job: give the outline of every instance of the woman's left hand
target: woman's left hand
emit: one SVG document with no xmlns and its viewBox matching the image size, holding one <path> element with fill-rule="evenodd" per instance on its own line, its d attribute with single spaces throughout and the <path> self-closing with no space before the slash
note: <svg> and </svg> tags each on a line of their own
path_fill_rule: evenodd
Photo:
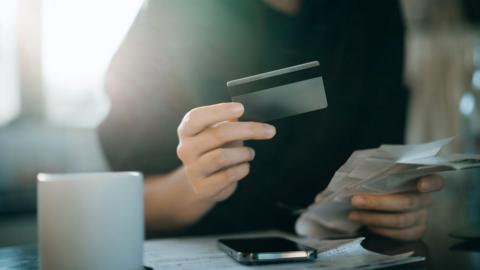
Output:
<svg viewBox="0 0 480 270">
<path fill-rule="evenodd" d="M 441 176 L 433 175 L 418 179 L 416 191 L 405 193 L 383 195 L 365 194 L 357 194 L 353 196 L 351 202 L 354 209 L 349 215 L 350 220 L 364 225 L 372 232 L 383 236 L 399 240 L 408 241 L 417 240 L 422 237 L 427 228 L 428 207 L 432 204 L 431 196 L 428 193 L 441 190 L 443 186 L 443 180 Z"/>
</svg>

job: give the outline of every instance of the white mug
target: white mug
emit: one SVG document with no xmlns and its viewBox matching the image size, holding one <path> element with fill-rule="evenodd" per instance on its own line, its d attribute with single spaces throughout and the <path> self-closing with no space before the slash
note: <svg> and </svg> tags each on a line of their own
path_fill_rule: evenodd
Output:
<svg viewBox="0 0 480 270">
<path fill-rule="evenodd" d="M 144 229 L 143 204 L 143 175 L 136 172 L 106 172 L 104 173 L 55 174 L 46 174 L 42 173 L 37 176 L 38 184 L 39 265 L 42 270 L 71 269 L 88 270 L 105 269 L 121 269 L 130 270 L 143 269 L 143 251 Z"/>
</svg>

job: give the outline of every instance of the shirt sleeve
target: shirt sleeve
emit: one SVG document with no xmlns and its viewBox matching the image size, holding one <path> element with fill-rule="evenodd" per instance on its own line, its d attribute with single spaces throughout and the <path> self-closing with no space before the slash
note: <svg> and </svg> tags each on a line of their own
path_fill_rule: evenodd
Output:
<svg viewBox="0 0 480 270">
<path fill-rule="evenodd" d="M 158 12 L 154 13 L 144 8 L 137 17 L 133 25 L 111 63 L 105 81 L 105 88 L 111 104 L 110 112 L 98 129 L 98 133 L 104 152 L 112 170 L 137 170 L 147 174 L 162 173 L 171 171 L 181 163 L 176 157 L 176 147 L 178 143 L 176 133 L 176 129 L 184 113 L 191 106 L 182 88 L 176 81 L 169 54 L 164 51 L 168 49 L 169 44 L 161 41 L 168 38 L 165 28 L 168 27 L 168 23 L 163 24 L 153 23 L 155 16 L 162 16 Z"/>
</svg>

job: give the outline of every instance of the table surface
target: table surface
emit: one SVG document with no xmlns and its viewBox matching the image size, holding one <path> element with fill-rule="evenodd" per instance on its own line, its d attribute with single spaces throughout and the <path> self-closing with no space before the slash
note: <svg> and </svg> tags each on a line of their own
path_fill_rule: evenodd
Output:
<svg viewBox="0 0 480 270">
<path fill-rule="evenodd" d="M 387 269 L 480 269 L 480 241 L 467 241 L 451 238 L 447 241 L 433 241 L 429 244 L 424 241 L 408 242 L 409 243 L 394 241 L 375 236 L 370 236 L 361 244 L 366 248 L 378 252 L 386 254 L 394 254 L 414 250 L 416 255 L 422 255 L 426 257 L 426 261 L 422 262 L 389 268 Z M 20 269 L 25 270 L 34 269 L 38 269 L 38 251 L 36 245 L 19 246 L 0 248 L 0 269 Z"/>
<path fill-rule="evenodd" d="M 38 250 L 36 245 L 27 245 L 23 246 L 18 246 L 3 248 L 0 249 L 0 270 L 28 270 L 39 269 L 38 264 Z M 145 270 L 152 270 L 149 267 L 145 267 Z"/>
</svg>

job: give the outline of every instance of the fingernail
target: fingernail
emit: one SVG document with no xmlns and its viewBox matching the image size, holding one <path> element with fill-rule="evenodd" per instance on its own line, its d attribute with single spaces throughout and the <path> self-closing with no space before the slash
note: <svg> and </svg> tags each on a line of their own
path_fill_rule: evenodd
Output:
<svg viewBox="0 0 480 270">
<path fill-rule="evenodd" d="M 430 182 L 425 180 L 420 180 L 420 184 L 419 182 L 418 188 L 420 192 L 424 192 L 428 191 L 433 187 L 430 184 Z"/>
<path fill-rule="evenodd" d="M 251 148 L 249 148 L 251 153 L 251 159 L 254 159 L 255 155 L 255 150 Z"/>
<path fill-rule="evenodd" d="M 353 221 L 355 221 L 359 220 L 360 216 L 358 213 L 354 212 L 353 212 L 349 214 L 349 219 Z"/>
<path fill-rule="evenodd" d="M 265 131 L 268 136 L 273 137 L 276 133 L 276 131 L 275 127 L 271 126 L 272 125 L 267 125 L 266 129 L 265 130 Z"/>
<path fill-rule="evenodd" d="M 422 181 L 420 184 L 420 191 L 429 191 L 431 188 L 431 186 L 429 182 L 427 181 Z"/>
<path fill-rule="evenodd" d="M 232 107 L 232 111 L 237 114 L 239 114 L 243 112 L 244 110 L 244 106 L 240 103 L 232 103 L 235 105 Z"/>
<path fill-rule="evenodd" d="M 363 206 L 365 203 L 365 199 L 361 196 L 357 196 L 359 195 L 352 197 L 352 205 L 355 206 Z"/>
</svg>

